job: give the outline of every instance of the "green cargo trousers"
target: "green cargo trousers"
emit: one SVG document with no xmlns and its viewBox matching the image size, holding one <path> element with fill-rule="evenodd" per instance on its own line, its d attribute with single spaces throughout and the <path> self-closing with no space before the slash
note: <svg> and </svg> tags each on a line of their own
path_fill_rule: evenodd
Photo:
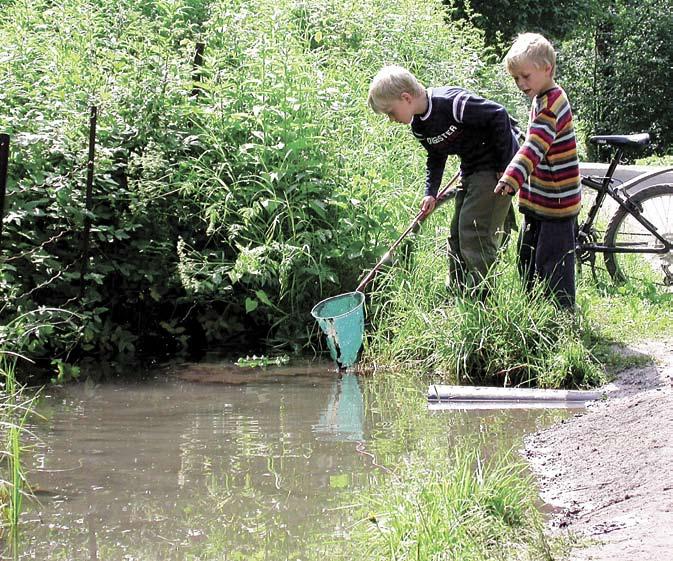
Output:
<svg viewBox="0 0 673 561">
<path fill-rule="evenodd" d="M 460 289 L 476 287 L 485 278 L 495 261 L 505 235 L 505 228 L 515 227 L 515 220 L 512 205 L 512 197 L 499 195 L 493 192 L 500 175 L 494 170 L 476 172 L 462 178 L 462 186 L 455 197 L 455 208 L 450 227 L 449 244 L 449 275 L 446 283 Z"/>
</svg>

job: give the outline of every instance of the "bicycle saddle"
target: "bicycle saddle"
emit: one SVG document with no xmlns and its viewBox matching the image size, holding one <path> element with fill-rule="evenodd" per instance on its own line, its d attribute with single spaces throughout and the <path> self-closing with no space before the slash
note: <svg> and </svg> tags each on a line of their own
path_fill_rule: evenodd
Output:
<svg viewBox="0 0 673 561">
<path fill-rule="evenodd" d="M 648 133 L 639 133 L 641 134 L 623 135 L 599 135 L 590 137 L 589 140 L 592 144 L 618 146 L 626 148 L 633 148 L 645 146 L 650 143 L 650 137 Z"/>
</svg>

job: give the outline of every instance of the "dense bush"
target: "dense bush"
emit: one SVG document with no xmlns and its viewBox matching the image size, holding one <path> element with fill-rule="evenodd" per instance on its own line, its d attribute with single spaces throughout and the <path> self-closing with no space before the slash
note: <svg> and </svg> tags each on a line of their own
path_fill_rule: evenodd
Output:
<svg viewBox="0 0 673 561">
<path fill-rule="evenodd" d="M 299 347 L 311 337 L 310 307 L 321 298 L 351 288 L 409 215 L 422 188 L 423 153 L 403 128 L 393 128 L 365 108 L 368 80 L 384 62 L 408 64 L 426 83 L 460 83 L 476 89 L 511 91 L 479 61 L 480 37 L 468 24 L 445 25 L 441 3 L 382 0 L 313 2 L 258 0 L 157 2 L 78 0 L 62 3 L 17 1 L 4 4 L 0 22 L 3 39 L 0 72 L 0 130 L 12 136 L 9 187 L 2 246 L 0 344 L 33 356 L 67 360 L 68 352 L 108 355 L 175 350 L 202 345 L 235 345 L 239 351 L 268 339 Z M 89 108 L 96 104 L 99 112 L 92 210 L 84 209 Z M 82 262 L 83 233 L 88 218 L 92 226 L 86 268 Z M 202 64 L 194 66 L 196 43 L 205 44 Z"/>
<path fill-rule="evenodd" d="M 485 40 L 494 58 L 500 60 L 506 52 L 513 37 L 522 32 L 541 32 L 553 41 L 563 39 L 583 24 L 596 13 L 598 0 L 567 0 L 563 2 L 547 3 L 531 0 L 443 0 L 450 9 L 451 19 L 460 21 L 468 20 L 484 32 Z"/>
</svg>

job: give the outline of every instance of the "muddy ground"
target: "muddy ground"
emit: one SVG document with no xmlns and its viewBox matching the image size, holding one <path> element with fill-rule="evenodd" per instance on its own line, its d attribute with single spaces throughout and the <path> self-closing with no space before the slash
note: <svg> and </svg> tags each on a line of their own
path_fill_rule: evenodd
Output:
<svg viewBox="0 0 673 561">
<path fill-rule="evenodd" d="M 572 417 L 555 426 L 526 438 L 524 451 L 538 479 L 543 500 L 556 508 L 549 521 L 551 533 L 570 534 L 572 541 L 580 543 L 570 554 L 571 561 L 673 561 L 673 340 L 643 343 L 626 350 L 651 356 L 656 363 L 622 371 L 606 389 L 607 399 L 589 404 L 587 410 Z"/>
</svg>

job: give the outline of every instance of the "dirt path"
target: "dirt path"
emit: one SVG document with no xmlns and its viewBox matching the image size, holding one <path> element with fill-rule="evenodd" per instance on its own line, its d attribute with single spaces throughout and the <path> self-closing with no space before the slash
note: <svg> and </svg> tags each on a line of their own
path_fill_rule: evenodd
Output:
<svg viewBox="0 0 673 561">
<path fill-rule="evenodd" d="M 571 561 L 673 561 L 673 341 L 646 342 L 628 350 L 655 357 L 657 364 L 623 371 L 607 388 L 608 400 L 590 404 L 587 411 L 571 418 L 554 427 L 530 436 L 525 443 L 525 453 L 538 479 L 543 500 L 559 509 L 550 521 L 553 532 L 569 532 L 580 538 L 589 547 L 575 548 L 570 556 Z"/>
</svg>

